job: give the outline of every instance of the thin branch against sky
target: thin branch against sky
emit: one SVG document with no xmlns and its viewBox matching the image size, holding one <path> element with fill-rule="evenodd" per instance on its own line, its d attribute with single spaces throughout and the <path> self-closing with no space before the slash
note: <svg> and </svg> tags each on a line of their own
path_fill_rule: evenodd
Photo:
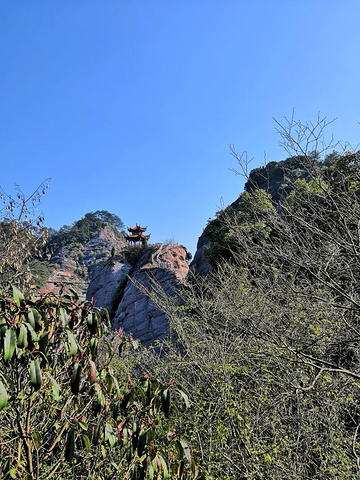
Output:
<svg viewBox="0 0 360 480">
<path fill-rule="evenodd" d="M 298 118 L 305 122 L 315 120 L 318 113 L 329 119 L 338 118 L 328 131 L 337 139 L 357 145 L 359 135 L 358 114 L 360 74 L 357 60 L 360 35 L 357 23 L 360 7 L 358 1 L 250 2 L 228 1 L 170 2 L 80 1 L 24 1 L 0 3 L 0 40 L 2 61 L 0 79 L 1 102 L 0 123 L 1 186 L 10 191 L 16 182 L 28 194 L 45 178 L 52 177 L 51 187 L 43 203 L 46 224 L 55 228 L 71 223 L 90 211 L 105 209 L 120 216 L 126 224 L 139 222 L 150 226 L 154 242 L 173 237 L 193 251 L 207 219 L 213 216 L 222 197 L 225 205 L 231 203 L 243 189 L 243 181 L 229 172 L 236 164 L 228 149 L 230 143 L 238 151 L 247 151 L 255 167 L 263 162 L 264 150 L 269 161 L 282 159 L 287 155 L 280 148 L 272 117 L 290 116 L 294 107 Z"/>
</svg>

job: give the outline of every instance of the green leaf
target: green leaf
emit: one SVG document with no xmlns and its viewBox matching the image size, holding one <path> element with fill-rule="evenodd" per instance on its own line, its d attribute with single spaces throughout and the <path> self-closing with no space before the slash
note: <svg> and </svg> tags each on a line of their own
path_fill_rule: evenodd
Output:
<svg viewBox="0 0 360 480">
<path fill-rule="evenodd" d="M 170 477 L 168 470 L 167 465 L 163 457 L 158 453 L 157 456 L 159 459 L 161 463 L 163 474 L 163 478 L 165 479 L 169 479 Z"/>
<path fill-rule="evenodd" d="M 178 386 L 177 385 L 176 391 L 180 394 L 184 401 L 187 409 L 191 408 L 190 407 L 190 404 L 189 399 L 187 395 L 184 391 L 182 387 Z"/>
<path fill-rule="evenodd" d="M 183 450 L 185 456 L 189 463 L 191 462 L 191 455 L 190 450 L 187 444 L 182 440 L 180 440 L 180 443 Z"/>
<path fill-rule="evenodd" d="M 52 395 L 55 400 L 55 401 L 59 402 L 60 400 L 60 396 L 61 392 L 60 388 L 58 384 L 54 378 L 50 377 L 51 384 L 52 390 Z"/>
<path fill-rule="evenodd" d="M 110 393 L 113 389 L 115 377 L 108 372 L 107 372 L 106 376 L 107 392 Z"/>
<path fill-rule="evenodd" d="M 102 458 L 105 459 L 107 457 L 106 450 L 103 444 L 100 445 L 102 446 L 100 446 Z"/>
<path fill-rule="evenodd" d="M 158 471 L 158 466 L 157 462 L 156 457 L 152 460 L 151 465 L 153 469 L 153 473 Z"/>
<path fill-rule="evenodd" d="M 39 361 L 35 359 L 31 361 L 29 369 L 30 377 L 30 382 L 36 391 L 37 390 L 41 387 L 42 383 L 42 375 L 40 367 Z"/>
<path fill-rule="evenodd" d="M 92 440 L 94 445 L 97 445 L 99 441 L 101 433 L 101 423 L 102 425 L 101 419 L 100 419 L 94 429 Z"/>
<path fill-rule="evenodd" d="M 92 334 L 96 334 L 98 331 L 98 318 L 96 314 L 98 312 L 92 311 L 94 312 L 90 312 L 87 317 L 87 323 L 89 330 Z"/>
<path fill-rule="evenodd" d="M 7 327 L 7 323 L 4 317 L 2 316 L 0 316 L 0 338 L 2 338 L 5 334 Z"/>
<path fill-rule="evenodd" d="M 49 332 L 50 331 L 46 331 L 42 333 L 39 339 L 39 349 L 44 355 L 48 344 Z"/>
<path fill-rule="evenodd" d="M 34 329 L 31 325 L 31 324 L 27 322 L 25 325 L 26 325 L 28 330 L 29 330 L 31 337 L 31 338 L 33 342 L 34 343 L 38 342 L 38 337 Z"/>
<path fill-rule="evenodd" d="M 90 348 L 93 360 L 97 357 L 97 353 L 98 339 L 94 337 L 90 339 Z"/>
<path fill-rule="evenodd" d="M 60 320 L 63 327 L 67 326 L 68 322 L 68 318 L 66 310 L 64 307 L 60 307 L 58 315 L 59 320 Z"/>
<path fill-rule="evenodd" d="M 32 310 L 30 309 L 28 312 L 27 319 L 28 317 L 28 323 L 30 324 L 33 329 L 35 329 L 35 318 Z"/>
<path fill-rule="evenodd" d="M 111 462 L 112 467 L 116 469 L 115 470 L 119 471 L 120 470 L 120 466 L 115 462 Z"/>
<path fill-rule="evenodd" d="M 147 477 L 149 480 L 153 480 L 154 478 L 154 469 L 151 463 L 150 465 L 148 465 L 147 473 Z"/>
<path fill-rule="evenodd" d="M 82 430 L 87 431 L 88 429 L 88 427 L 86 423 L 79 421 L 79 426 L 80 426 Z"/>
<path fill-rule="evenodd" d="M 15 480 L 17 476 L 17 469 L 13 468 L 12 468 L 8 471 L 8 475 L 11 476 L 9 477 Z"/>
<path fill-rule="evenodd" d="M 73 372 L 71 378 L 71 390 L 74 395 L 77 395 L 79 392 L 80 383 L 82 374 L 82 366 L 78 363 L 76 363 L 73 368 Z"/>
<path fill-rule="evenodd" d="M 115 434 L 114 433 L 112 426 L 108 423 L 106 423 L 105 428 L 105 441 L 108 441 L 111 447 L 114 447 L 117 441 L 117 438 Z"/>
<path fill-rule="evenodd" d="M 141 457 L 145 451 L 147 439 L 147 431 L 145 430 L 141 430 L 139 434 L 137 449 L 139 457 Z"/>
<path fill-rule="evenodd" d="M 7 406 L 8 402 L 8 397 L 7 392 L 5 386 L 1 380 L 0 383 L 0 409 L 4 408 Z"/>
<path fill-rule="evenodd" d="M 13 355 L 17 342 L 16 332 L 13 330 L 7 329 L 5 334 L 4 343 L 4 360 L 5 362 L 9 360 Z"/>
<path fill-rule="evenodd" d="M 22 348 L 22 347 L 26 348 L 28 345 L 27 335 L 28 331 L 27 330 L 26 325 L 22 324 L 18 335 L 17 342 L 18 347 Z"/>
<path fill-rule="evenodd" d="M 38 330 L 41 326 L 41 316 L 37 309 L 33 308 L 30 308 L 28 315 L 32 314 L 32 316 L 34 320 L 34 324 L 35 324 L 34 328 Z"/>
<path fill-rule="evenodd" d="M 75 356 L 78 351 L 78 346 L 74 333 L 70 331 L 67 331 L 68 340 L 69 352 L 70 356 Z"/>
<path fill-rule="evenodd" d="M 107 309 L 106 308 L 102 308 L 102 312 L 103 312 L 106 318 L 108 324 L 112 323 L 111 322 L 109 313 Z"/>
<path fill-rule="evenodd" d="M 15 286 L 12 286 L 13 294 L 13 298 L 17 306 L 20 307 L 21 303 L 25 300 L 23 295 L 21 291 Z"/>
<path fill-rule="evenodd" d="M 39 312 L 34 308 L 30 308 L 27 314 L 28 323 L 31 325 L 33 329 L 38 330 L 41 328 L 41 316 Z"/>
<path fill-rule="evenodd" d="M 169 416 L 170 408 L 170 400 L 171 398 L 170 389 L 168 388 L 164 390 L 162 394 L 162 407 L 166 418 L 167 417 Z"/>
<path fill-rule="evenodd" d="M 69 462 L 73 461 L 75 450 L 75 433 L 73 429 L 70 429 L 68 433 L 66 445 L 65 450 L 65 460 Z"/>
<path fill-rule="evenodd" d="M 105 404 L 105 398 L 101 388 L 99 384 L 97 383 L 96 382 L 95 387 L 96 395 L 98 403 L 102 405 L 103 407 Z"/>
<path fill-rule="evenodd" d="M 89 452 L 91 449 L 91 444 L 90 440 L 88 436 L 84 434 L 83 436 L 82 434 L 82 438 L 83 440 L 85 445 L 85 449 Z"/>
<path fill-rule="evenodd" d="M 130 463 L 133 457 L 133 449 L 132 442 L 130 441 L 128 441 L 125 447 L 125 457 L 128 463 Z"/>
<path fill-rule="evenodd" d="M 35 448 L 38 450 L 41 446 L 43 442 L 42 441 L 42 437 L 40 433 L 41 432 L 35 431 L 34 430 L 33 435 Z"/>
</svg>

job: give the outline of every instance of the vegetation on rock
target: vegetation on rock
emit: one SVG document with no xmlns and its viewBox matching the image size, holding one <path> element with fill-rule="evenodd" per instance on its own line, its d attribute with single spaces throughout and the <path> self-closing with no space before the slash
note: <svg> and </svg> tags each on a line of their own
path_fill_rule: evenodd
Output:
<svg viewBox="0 0 360 480">
<path fill-rule="evenodd" d="M 291 120 L 283 126 L 278 124 L 282 142 L 290 156 L 285 162 L 273 163 L 248 175 L 246 160 L 232 151 L 248 181 L 245 193 L 207 224 L 204 233 L 211 241 L 207 254 L 214 268 L 211 274 L 190 276 L 181 290 L 182 300 L 168 296 L 155 284 L 143 289 L 167 316 L 171 329 L 169 340 L 147 349 L 118 332 L 106 333 L 107 315 L 89 303 L 78 304 L 75 297 L 47 295 L 38 299 L 14 289 L 13 296 L 3 293 L 0 299 L 0 459 L 3 478 L 106 478 L 247 479 L 251 480 L 348 479 L 360 476 L 360 290 L 359 286 L 360 152 L 334 152 L 333 143 L 324 143 L 325 118 L 312 125 Z M 143 251 L 132 249 L 127 260 L 135 263 Z"/>
<path fill-rule="evenodd" d="M 209 253 L 216 268 L 206 277 L 196 276 L 188 282 L 181 306 L 164 297 L 154 298 L 167 314 L 177 340 L 176 344 L 169 342 L 166 347 L 166 361 L 145 352 L 143 363 L 149 363 L 158 376 L 171 376 L 184 385 L 194 406 L 183 420 L 182 426 L 208 468 L 210 479 L 303 479 L 357 478 L 360 473 L 359 405 L 360 371 L 359 323 L 360 311 L 359 269 L 360 247 L 359 237 L 360 199 L 360 152 L 325 153 L 322 161 L 302 144 L 294 153 L 307 173 L 292 184 L 289 194 L 274 202 L 267 192 L 256 189 L 241 195 L 236 206 L 225 209 L 204 230 L 214 241 Z M 301 134 L 311 147 L 317 129 L 305 127 Z"/>
<path fill-rule="evenodd" d="M 124 225 L 121 219 L 116 215 L 104 210 L 87 213 L 82 219 L 81 219 L 73 223 L 71 226 L 65 225 L 57 231 L 51 231 L 50 237 L 46 247 L 53 253 L 57 248 L 64 246 L 71 248 L 75 247 L 78 245 L 83 245 L 96 235 L 105 224 L 111 227 L 116 234 L 121 238 L 123 238 L 124 230 Z"/>
</svg>

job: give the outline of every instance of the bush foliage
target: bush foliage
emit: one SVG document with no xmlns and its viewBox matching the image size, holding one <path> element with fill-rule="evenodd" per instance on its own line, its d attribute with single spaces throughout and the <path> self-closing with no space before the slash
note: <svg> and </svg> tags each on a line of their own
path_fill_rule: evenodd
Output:
<svg viewBox="0 0 360 480">
<path fill-rule="evenodd" d="M 65 225 L 57 231 L 51 231 L 49 237 L 46 247 L 52 253 L 61 246 L 66 246 L 71 248 L 78 244 L 84 245 L 87 242 L 98 233 L 105 224 L 112 228 L 116 235 L 118 235 L 122 239 L 124 231 L 124 224 L 118 216 L 102 209 L 101 211 L 89 212 L 81 219 L 75 222 L 71 225 Z"/>
<path fill-rule="evenodd" d="M 120 332 L 106 333 L 109 322 L 105 312 L 88 303 L 78 304 L 76 297 L 48 295 L 37 299 L 23 294 L 15 287 L 11 296 L 3 292 L 0 301 L 0 460 L 3 479 L 80 478 L 143 478 L 285 480 L 312 479 L 322 480 L 359 478 L 360 472 L 360 345 L 359 230 L 360 208 L 360 152 L 333 153 L 333 144 L 324 145 L 323 133 L 327 121 L 319 119 L 316 125 L 291 121 L 279 128 L 283 145 L 294 153 L 285 165 L 272 164 L 255 172 L 246 192 L 208 224 L 204 232 L 212 242 L 207 254 L 214 268 L 205 278 L 194 274 L 183 287 L 181 304 L 155 288 L 148 294 L 167 315 L 171 329 L 170 340 L 147 350 Z M 134 248 L 128 261 L 136 262 L 142 252 Z M 274 190 L 267 186 L 273 171 L 278 187 Z M 239 156 L 240 167 L 246 176 L 247 166 Z M 297 170 L 292 173 L 286 170 L 291 165 Z"/>
<path fill-rule="evenodd" d="M 138 479 L 155 478 L 201 478 L 201 473 L 184 440 L 171 428 L 170 417 L 175 407 L 172 397 L 189 403 L 184 391 L 172 382 L 161 383 L 153 376 L 143 375 L 134 380 L 115 371 L 112 365 L 112 358 L 133 345 L 131 340 L 120 334 L 117 352 L 104 336 L 109 326 L 109 319 L 105 310 L 96 309 L 90 302 L 78 304 L 77 297 L 47 295 L 40 298 L 24 295 L 14 286 L 12 297 L 0 296 L 0 478 L 25 480 L 52 478 L 62 479 L 85 478 L 101 479 L 120 478 Z"/>
<path fill-rule="evenodd" d="M 208 253 L 214 272 L 204 278 L 196 276 L 189 280 L 180 306 L 163 297 L 154 299 L 166 312 L 178 341 L 167 345 L 166 361 L 144 353 L 144 363 L 148 362 L 160 378 L 171 376 L 184 385 L 194 406 L 181 424 L 209 471 L 209 479 L 341 479 L 357 478 L 360 473 L 359 407 L 360 369 L 360 293 L 359 284 L 360 152 L 325 155 L 324 161 L 304 147 L 296 159 L 306 174 L 294 181 L 287 195 L 275 200 L 264 190 L 254 189 L 241 195 L 236 205 L 219 212 L 216 219 L 208 224 L 204 232 L 213 241 Z M 314 128 L 302 132 L 310 145 Z"/>
</svg>

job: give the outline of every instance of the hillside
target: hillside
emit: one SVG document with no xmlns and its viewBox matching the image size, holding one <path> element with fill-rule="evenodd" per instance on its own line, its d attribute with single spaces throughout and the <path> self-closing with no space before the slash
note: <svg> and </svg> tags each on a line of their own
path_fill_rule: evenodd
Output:
<svg viewBox="0 0 360 480">
<path fill-rule="evenodd" d="M 153 281 L 157 283 L 167 295 L 174 296 L 186 277 L 189 268 L 186 258 L 187 253 L 185 248 L 176 244 L 164 245 L 158 244 L 140 247 L 128 245 L 124 239 L 124 234 L 103 218 L 98 222 L 91 218 L 91 214 L 87 214 L 71 228 L 62 228 L 60 232 L 54 232 L 50 237 L 45 249 L 54 252 L 49 255 L 48 262 L 52 268 L 49 277 L 39 290 L 39 294 L 44 295 L 50 292 L 68 294 L 75 291 L 80 298 L 86 298 L 97 306 L 108 309 L 114 329 L 122 328 L 127 334 L 131 334 L 145 345 L 151 344 L 168 334 L 168 323 L 163 312 L 156 307 L 141 290 L 151 290 Z"/>
<path fill-rule="evenodd" d="M 46 260 L 54 269 L 47 285 L 42 287 L 40 300 L 15 290 L 11 299 L 0 302 L 1 366 L 3 372 L 0 381 L 0 421 L 10 443 L 14 442 L 5 413 L 17 409 L 17 376 L 25 382 L 29 398 L 40 398 L 56 412 L 61 405 L 60 390 L 51 379 L 55 374 L 74 408 L 67 423 L 57 425 L 57 436 L 41 423 L 41 418 L 33 407 L 36 428 L 63 441 L 57 453 L 66 480 L 76 471 L 84 474 L 83 458 L 107 470 L 103 477 L 110 480 L 119 470 L 124 478 L 154 478 L 155 468 L 159 477 L 186 479 L 302 479 L 357 478 L 359 472 L 360 306 L 359 280 L 360 152 L 329 155 L 321 160 L 311 155 L 284 160 L 250 172 L 245 191 L 232 204 L 219 212 L 205 227 L 189 274 L 185 248 L 177 245 L 126 246 L 122 237 L 105 221 L 82 242 L 57 245 Z M 102 453 L 89 445 L 99 424 Z M 90 415 L 79 422 L 76 412 L 81 399 Z M 96 307 L 107 307 L 113 331 L 105 332 L 106 314 Z M 15 456 L 7 453 L 8 460 L 16 471 Z M 60 357 L 67 368 L 56 370 Z M 51 463 L 44 444 L 45 466 Z M 78 304 L 80 295 L 86 294 L 88 301 Z M 66 439 L 61 437 L 61 427 L 68 433 Z M 0 454 L 6 448 L 0 441 Z M 32 442 L 39 446 L 39 435 Z M 52 323 L 57 321 L 54 337 Z"/>
</svg>

